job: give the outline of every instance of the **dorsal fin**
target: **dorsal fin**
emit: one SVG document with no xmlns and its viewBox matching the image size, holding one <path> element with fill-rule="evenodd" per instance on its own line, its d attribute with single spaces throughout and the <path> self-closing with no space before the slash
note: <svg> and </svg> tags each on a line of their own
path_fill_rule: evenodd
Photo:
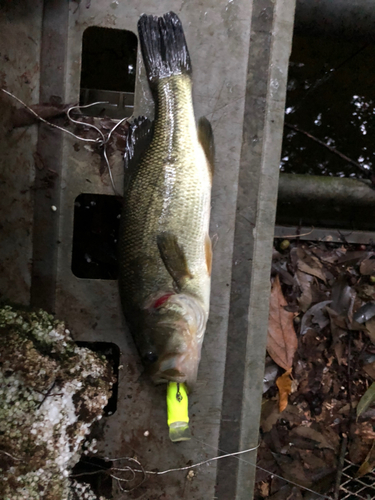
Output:
<svg viewBox="0 0 375 500">
<path fill-rule="evenodd" d="M 135 119 L 133 123 L 129 127 L 124 157 L 125 166 L 125 186 L 126 188 L 132 176 L 137 169 L 143 155 L 148 148 L 151 142 L 153 134 L 153 123 L 147 118 L 142 116 Z"/>
<path fill-rule="evenodd" d="M 213 133 L 211 125 L 209 121 L 206 117 L 201 117 L 198 122 L 198 139 L 203 149 L 207 159 L 211 172 L 212 177 L 214 173 L 214 163 L 215 151 Z"/>
</svg>

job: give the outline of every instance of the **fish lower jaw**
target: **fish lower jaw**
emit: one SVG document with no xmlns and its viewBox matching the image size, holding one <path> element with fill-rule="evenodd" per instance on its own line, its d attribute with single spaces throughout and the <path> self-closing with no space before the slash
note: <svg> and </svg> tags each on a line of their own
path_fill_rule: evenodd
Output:
<svg viewBox="0 0 375 500">
<path fill-rule="evenodd" d="M 200 356 L 195 348 L 194 352 L 182 353 L 170 355 L 170 354 L 161 359 L 155 368 L 155 370 L 151 377 L 154 383 L 157 384 L 172 382 L 181 383 L 186 383 L 190 389 L 195 383 L 197 375 Z"/>
<path fill-rule="evenodd" d="M 186 382 L 186 374 L 176 375 L 160 372 L 158 372 L 152 376 L 152 381 L 157 385 L 171 382 L 182 383 Z"/>
</svg>

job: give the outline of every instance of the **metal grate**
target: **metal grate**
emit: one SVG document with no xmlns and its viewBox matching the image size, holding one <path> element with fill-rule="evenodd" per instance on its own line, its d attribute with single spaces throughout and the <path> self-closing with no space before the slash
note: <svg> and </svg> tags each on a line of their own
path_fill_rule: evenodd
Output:
<svg viewBox="0 0 375 500">
<path fill-rule="evenodd" d="M 354 464 L 345 458 L 342 474 L 340 489 L 340 500 L 355 500 L 359 499 L 364 500 L 375 500 L 375 468 L 367 475 L 357 479 L 355 476 L 360 466 Z"/>
</svg>

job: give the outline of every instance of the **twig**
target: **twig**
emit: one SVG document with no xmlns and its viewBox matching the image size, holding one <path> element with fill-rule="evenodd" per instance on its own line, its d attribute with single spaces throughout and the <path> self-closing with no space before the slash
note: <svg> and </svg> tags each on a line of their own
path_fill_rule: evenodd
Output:
<svg viewBox="0 0 375 500">
<path fill-rule="evenodd" d="M 25 462 L 23 461 L 25 460 L 15 457 L 9 453 L 5 451 L 1 450 L 0 449 L 0 453 L 1 453 L 8 456 L 14 460 L 17 461 Z"/>
<path fill-rule="evenodd" d="M 349 244 L 346 238 L 339 229 L 338 231 L 337 229 L 340 238 L 343 243 L 347 246 L 349 246 Z M 351 234 L 353 233 L 349 233 L 349 235 Z"/>
<path fill-rule="evenodd" d="M 107 473 L 108 475 L 108 469 L 99 468 L 98 470 L 93 471 L 89 471 L 80 473 L 70 474 L 69 478 L 70 477 L 73 478 L 85 476 L 91 475 L 95 475 L 99 473 Z M 90 465 L 92 465 L 91 463 Z M 99 465 L 98 467 L 100 467 Z"/>
<path fill-rule="evenodd" d="M 343 432 L 341 443 L 340 454 L 337 466 L 337 471 L 335 485 L 334 496 L 334 500 L 339 500 L 340 488 L 340 486 L 345 457 L 347 445 L 347 435 Z"/>
<path fill-rule="evenodd" d="M 296 233 L 296 234 L 286 235 L 282 235 L 282 238 L 290 238 L 288 239 L 296 238 L 296 239 L 301 237 L 310 235 L 314 230 L 315 229 L 313 225 L 312 228 L 309 232 L 301 234 L 297 234 L 298 231 L 298 227 Z"/>
<path fill-rule="evenodd" d="M 328 144 L 312 135 L 304 130 L 301 129 L 294 125 L 288 123 L 284 123 L 285 127 L 296 131 L 303 134 L 327 149 L 340 157 L 344 160 L 361 170 L 366 176 L 366 177 L 371 178 L 371 173 L 366 169 L 359 163 L 353 160 L 342 153 Z"/>
<path fill-rule="evenodd" d="M 350 427 L 352 420 L 353 415 L 352 394 L 351 373 L 352 372 L 351 367 L 351 347 L 352 331 L 348 329 L 348 354 L 347 373 L 348 395 L 349 402 L 350 408 L 350 416 L 349 427 Z"/>
<path fill-rule="evenodd" d="M 44 402 L 46 401 L 47 397 L 51 395 L 51 391 L 52 391 L 56 384 L 56 379 L 52 384 L 51 386 L 43 396 L 44 396 L 43 399 L 38 406 L 37 409 L 40 409 Z"/>
</svg>

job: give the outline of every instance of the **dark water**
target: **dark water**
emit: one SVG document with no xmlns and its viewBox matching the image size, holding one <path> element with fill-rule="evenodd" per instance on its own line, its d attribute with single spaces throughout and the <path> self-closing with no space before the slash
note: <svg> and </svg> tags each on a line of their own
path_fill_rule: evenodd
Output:
<svg viewBox="0 0 375 500">
<path fill-rule="evenodd" d="M 117 243 L 122 205 L 120 201 L 114 196 L 90 194 L 80 194 L 75 201 L 74 214 L 73 245 L 72 254 L 72 273 L 79 278 L 94 279 L 107 279 L 112 280 L 117 279 L 118 275 L 117 256 Z"/>
<path fill-rule="evenodd" d="M 323 141 L 370 170 L 375 163 L 374 137 L 375 123 L 375 111 L 374 107 L 375 97 L 375 45 L 295 35 L 290 59 L 285 122 L 296 126 Z M 299 132 L 285 128 L 281 164 L 280 168 L 282 172 L 292 173 L 354 177 L 366 177 L 359 169 Z"/>
<path fill-rule="evenodd" d="M 135 34 L 126 30 L 103 28 L 93 26 L 86 29 L 83 35 L 82 46 L 81 88 L 94 89 L 98 89 L 122 92 L 134 92 L 136 73 L 137 39 Z"/>
</svg>

